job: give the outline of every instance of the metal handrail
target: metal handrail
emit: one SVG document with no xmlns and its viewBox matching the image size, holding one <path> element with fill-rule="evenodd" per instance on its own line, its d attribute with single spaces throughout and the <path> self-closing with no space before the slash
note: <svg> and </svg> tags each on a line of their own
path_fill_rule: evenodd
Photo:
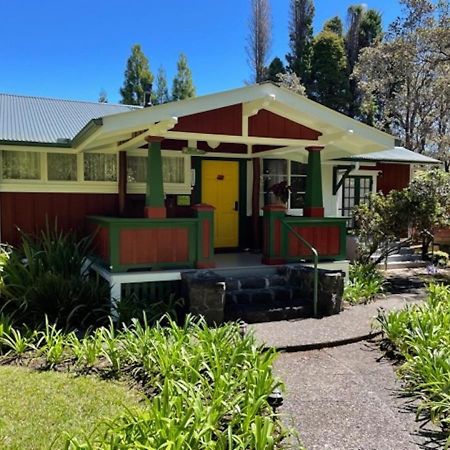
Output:
<svg viewBox="0 0 450 450">
<path fill-rule="evenodd" d="M 314 269 L 314 274 L 313 297 L 313 307 L 314 317 L 317 317 L 318 313 L 318 260 L 319 254 L 316 248 L 314 247 L 304 238 L 290 225 L 286 221 L 281 221 L 283 225 L 285 225 L 288 229 L 298 239 L 313 253 Z"/>
</svg>

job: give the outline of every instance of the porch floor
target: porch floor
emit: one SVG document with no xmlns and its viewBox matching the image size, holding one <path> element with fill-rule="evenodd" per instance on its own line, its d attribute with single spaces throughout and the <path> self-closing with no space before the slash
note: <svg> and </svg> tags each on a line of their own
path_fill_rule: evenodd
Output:
<svg viewBox="0 0 450 450">
<path fill-rule="evenodd" d="M 247 267 L 251 267 L 258 266 L 262 265 L 261 258 L 262 260 L 262 253 L 240 252 L 230 253 L 214 254 L 214 260 L 217 268 L 228 268 Z"/>
</svg>

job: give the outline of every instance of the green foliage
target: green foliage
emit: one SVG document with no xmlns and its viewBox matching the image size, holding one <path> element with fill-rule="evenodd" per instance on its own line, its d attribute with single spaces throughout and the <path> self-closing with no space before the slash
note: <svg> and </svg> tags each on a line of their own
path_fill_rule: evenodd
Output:
<svg viewBox="0 0 450 450">
<path fill-rule="evenodd" d="M 266 79 L 275 83 L 279 81 L 278 76 L 276 75 L 286 73 L 286 70 L 283 63 L 281 59 L 277 57 L 275 57 L 266 69 Z"/>
<path fill-rule="evenodd" d="M 432 169 L 434 170 L 422 171 L 417 173 L 411 182 L 409 187 L 406 191 L 409 205 L 409 223 L 416 239 L 422 240 L 422 254 L 425 259 L 426 257 L 429 245 L 433 239 L 432 235 L 437 228 L 442 228 L 450 226 L 450 173 L 445 172 L 441 169 Z"/>
<path fill-rule="evenodd" d="M 156 89 L 154 93 L 154 98 L 152 99 L 153 103 L 157 105 L 166 103 L 170 101 L 166 76 L 166 72 L 161 65 L 157 73 L 156 84 Z"/>
<path fill-rule="evenodd" d="M 186 56 L 184 54 L 180 54 L 177 64 L 177 73 L 173 81 L 172 96 L 172 100 L 175 101 L 181 100 L 193 97 L 195 96 L 195 88 L 193 84 L 192 76 L 190 68 L 189 68 Z"/>
<path fill-rule="evenodd" d="M 345 287 L 343 297 L 346 301 L 352 304 L 367 303 L 371 302 L 379 295 L 383 293 L 384 278 L 375 266 L 371 264 L 356 264 L 350 265 L 349 282 Z"/>
<path fill-rule="evenodd" d="M 430 419 L 436 424 L 441 425 L 446 432 L 450 434 L 450 333 L 450 287 L 441 285 L 430 285 L 428 289 L 428 299 L 423 305 L 415 305 L 401 311 L 388 313 L 380 313 L 378 320 L 386 340 L 384 347 L 405 360 L 398 372 L 404 383 L 405 390 L 420 400 L 417 415 Z M 450 438 L 446 445 L 450 444 Z"/>
<path fill-rule="evenodd" d="M 382 37 L 382 19 L 381 14 L 379 11 L 372 9 L 368 9 L 363 15 L 360 23 L 358 40 L 359 42 L 359 52 L 363 48 L 371 46 L 378 42 Z"/>
<path fill-rule="evenodd" d="M 58 231 L 56 224 L 53 229 L 48 226 L 38 238 L 22 235 L 22 245 L 11 252 L 3 268 L 3 285 L 0 292 L 0 309 L 13 316 L 16 322 L 24 323 L 33 328 L 37 328 L 44 323 L 45 318 L 63 328 L 83 328 L 100 323 L 109 311 L 109 287 L 101 283 L 98 277 L 88 276 L 89 267 L 86 263 L 86 258 L 91 255 L 92 237 L 78 238 L 75 233 Z"/>
<path fill-rule="evenodd" d="M 133 319 L 143 320 L 145 316 L 147 322 L 151 324 L 159 320 L 164 316 L 169 317 L 175 320 L 178 316 L 184 306 L 184 299 L 178 298 L 174 295 L 170 295 L 168 299 L 152 301 L 152 299 L 146 298 L 140 299 L 136 294 L 131 294 L 131 295 L 123 297 L 119 303 L 117 310 L 119 318 L 119 323 L 130 324 Z"/>
<path fill-rule="evenodd" d="M 428 254 L 429 258 L 435 266 L 443 267 L 444 268 L 448 266 L 450 261 L 450 256 L 447 252 L 441 251 L 433 251 L 435 252 Z"/>
<path fill-rule="evenodd" d="M 350 101 L 349 92 L 349 83 L 347 69 L 347 63 L 343 38 L 332 32 L 328 31 L 324 31 L 314 38 L 312 62 L 312 82 L 311 95 L 313 99 L 324 105 L 341 112 L 346 112 Z"/>
<path fill-rule="evenodd" d="M 170 442 L 173 449 L 277 449 L 287 434 L 268 403 L 268 395 L 281 384 L 272 376 L 272 365 L 276 355 L 274 351 L 262 351 L 252 335 L 241 336 L 239 324 L 230 324 L 210 329 L 203 320 L 195 321 L 189 316 L 181 327 L 167 317 L 165 326 L 159 323 L 149 328 L 144 316 L 143 322 L 135 319 L 130 326 L 116 329 L 112 326 L 99 328 L 92 334 L 80 339 L 73 333 L 63 334 L 54 326 L 47 325 L 44 331 L 34 334 L 29 343 L 35 350 L 35 357 L 65 355 L 66 359 L 53 359 L 53 365 L 48 360 L 42 368 L 58 370 L 62 367 L 79 372 L 96 371 L 105 376 L 131 376 L 134 383 L 141 384 L 149 399 L 142 411 L 126 411 L 113 420 L 106 422 L 94 436 L 82 440 L 72 434 L 67 440 L 66 449 L 115 449 L 162 448 Z M 62 351 L 60 351 L 60 336 L 62 340 Z"/>
<path fill-rule="evenodd" d="M 144 100 L 144 93 L 152 82 L 154 78 L 150 70 L 149 63 L 139 44 L 135 44 L 131 50 L 131 54 L 127 61 L 126 68 L 124 75 L 124 80 L 123 87 L 119 90 L 122 97 L 121 103 L 131 105 L 142 105 Z"/>
<path fill-rule="evenodd" d="M 380 256 L 372 264 L 380 263 L 389 255 L 396 252 L 401 246 L 409 241 L 399 243 L 399 239 L 406 233 L 410 214 L 410 207 L 407 196 L 405 191 L 391 191 L 387 196 L 380 193 L 370 195 L 366 203 L 362 203 L 354 208 L 355 226 L 354 232 L 358 240 L 358 261 L 364 264 L 369 264 L 374 253 L 379 252 Z"/>
<path fill-rule="evenodd" d="M 332 32 L 336 34 L 341 37 L 343 36 L 343 24 L 341 19 L 337 16 L 334 17 L 326 21 L 323 27 L 323 31 L 327 31 Z"/>
<path fill-rule="evenodd" d="M 286 56 L 289 71 L 295 73 L 300 79 L 301 83 L 308 88 L 310 84 L 312 68 L 311 64 L 313 41 L 313 20 L 315 10 L 313 0 L 291 0 L 290 3 L 289 43 L 290 51 Z"/>
</svg>

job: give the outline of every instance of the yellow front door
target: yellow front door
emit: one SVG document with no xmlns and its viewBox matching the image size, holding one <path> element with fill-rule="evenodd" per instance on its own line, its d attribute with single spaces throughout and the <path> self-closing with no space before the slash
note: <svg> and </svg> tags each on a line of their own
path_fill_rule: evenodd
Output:
<svg viewBox="0 0 450 450">
<path fill-rule="evenodd" d="M 204 160 L 202 163 L 202 203 L 210 204 L 215 207 L 214 220 L 214 231 L 215 247 L 237 247 L 239 235 L 238 233 L 239 217 L 238 209 L 239 191 L 239 166 L 237 161 L 220 161 Z"/>
</svg>

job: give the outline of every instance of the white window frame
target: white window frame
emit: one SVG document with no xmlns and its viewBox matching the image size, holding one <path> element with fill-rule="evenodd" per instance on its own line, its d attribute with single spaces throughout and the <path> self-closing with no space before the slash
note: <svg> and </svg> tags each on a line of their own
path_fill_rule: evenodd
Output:
<svg viewBox="0 0 450 450">
<path fill-rule="evenodd" d="M 264 160 L 285 160 L 287 163 L 287 182 L 290 187 L 291 185 L 291 180 L 292 176 L 291 171 L 291 163 L 294 162 L 305 165 L 306 163 L 300 161 L 279 157 L 273 156 L 275 157 L 263 158 L 261 162 L 261 168 L 260 207 L 261 215 L 264 204 L 264 190 L 263 192 L 264 176 L 263 170 L 264 164 Z M 289 196 L 287 208 L 287 214 L 295 216 L 303 216 L 303 208 L 291 208 L 291 197 Z M 306 178 L 308 176 L 306 175 L 294 175 L 294 177 L 302 177 Z M 279 175 L 284 176 L 284 174 L 276 174 Z"/>
<path fill-rule="evenodd" d="M 169 194 L 190 195 L 192 190 L 191 181 L 191 157 L 178 151 L 168 150 L 162 150 L 161 153 L 163 158 L 169 157 L 178 158 L 182 157 L 184 160 L 184 179 L 182 183 L 164 183 L 164 193 Z M 146 192 L 146 183 L 138 182 L 127 182 L 127 193 L 134 194 L 141 194 Z M 146 158 L 147 154 L 146 150 L 143 149 L 139 150 L 127 151 L 127 156 L 134 156 Z"/>
</svg>

